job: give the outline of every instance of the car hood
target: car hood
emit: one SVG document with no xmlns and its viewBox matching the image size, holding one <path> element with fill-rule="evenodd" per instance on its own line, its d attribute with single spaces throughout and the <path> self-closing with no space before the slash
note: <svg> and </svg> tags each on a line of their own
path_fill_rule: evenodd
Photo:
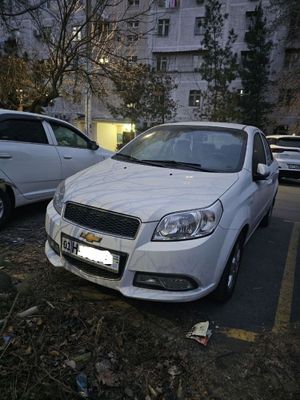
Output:
<svg viewBox="0 0 300 400">
<path fill-rule="evenodd" d="M 197 171 L 158 167 L 154 166 L 117 161 L 113 159 L 108 159 L 74 175 L 66 180 L 65 202 L 70 201 L 140 218 L 142 222 L 158 221 L 166 214 L 178 211 L 207 207 L 212 204 L 231 186 L 238 180 L 238 173 L 210 173 Z"/>
</svg>

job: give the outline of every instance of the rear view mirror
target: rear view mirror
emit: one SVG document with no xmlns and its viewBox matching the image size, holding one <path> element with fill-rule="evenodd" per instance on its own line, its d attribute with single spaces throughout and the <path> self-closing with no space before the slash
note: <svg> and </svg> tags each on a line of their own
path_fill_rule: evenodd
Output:
<svg viewBox="0 0 300 400">
<path fill-rule="evenodd" d="M 99 148 L 98 144 L 94 141 L 90 141 L 88 144 L 88 148 L 91 150 L 97 150 Z"/>
<path fill-rule="evenodd" d="M 257 166 L 257 170 L 254 174 L 254 179 L 255 181 L 260 180 L 264 180 L 268 178 L 270 174 L 270 169 L 267 165 L 260 163 Z"/>
</svg>

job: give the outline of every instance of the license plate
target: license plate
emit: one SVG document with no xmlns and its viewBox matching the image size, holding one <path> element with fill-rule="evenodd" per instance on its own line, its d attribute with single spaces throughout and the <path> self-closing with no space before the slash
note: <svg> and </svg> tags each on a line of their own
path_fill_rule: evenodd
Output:
<svg viewBox="0 0 300 400">
<path fill-rule="evenodd" d="M 114 254 L 107 250 L 101 250 L 81 243 L 76 240 L 62 236 L 62 252 L 76 258 L 80 260 L 99 267 L 110 270 L 116 273 L 119 273 L 119 269 L 120 255 Z"/>
<path fill-rule="evenodd" d="M 289 169 L 300 169 L 300 165 L 298 164 L 288 164 Z"/>
</svg>

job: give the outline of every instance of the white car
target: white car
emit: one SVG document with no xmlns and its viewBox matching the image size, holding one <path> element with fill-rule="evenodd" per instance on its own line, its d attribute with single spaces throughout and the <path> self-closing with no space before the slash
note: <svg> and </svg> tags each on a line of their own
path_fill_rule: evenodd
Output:
<svg viewBox="0 0 300 400">
<path fill-rule="evenodd" d="M 232 295 L 240 265 L 243 247 L 259 224 L 268 225 L 278 186 L 278 167 L 265 136 L 255 127 L 232 124 L 188 122 L 161 125 L 150 129 L 137 137 L 111 158 L 68 179 L 59 185 L 53 200 L 47 208 L 46 223 L 47 239 L 45 250 L 50 263 L 55 267 L 61 267 L 89 281 L 120 291 L 123 295 L 134 298 L 161 301 L 191 301 L 202 297 L 213 291 L 218 300 L 225 301 Z"/>
<path fill-rule="evenodd" d="M 269 143 L 274 157 L 277 161 L 279 166 L 279 177 L 280 179 L 285 177 L 290 178 L 300 178 L 300 137 L 291 135 L 271 135 L 266 137 Z"/>
<path fill-rule="evenodd" d="M 4 110 L 0 110 L 0 226 L 2 226 L 9 215 L 12 208 L 53 197 L 56 187 L 63 179 L 114 154 L 101 148 L 73 126 L 61 120 L 37 114 Z"/>
</svg>

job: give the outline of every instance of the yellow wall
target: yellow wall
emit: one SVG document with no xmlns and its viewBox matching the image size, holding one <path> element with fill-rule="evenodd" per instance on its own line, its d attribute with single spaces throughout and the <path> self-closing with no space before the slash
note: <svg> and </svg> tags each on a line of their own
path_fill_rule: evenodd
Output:
<svg viewBox="0 0 300 400">
<path fill-rule="evenodd" d="M 118 134 L 122 134 L 124 132 L 130 132 L 131 128 L 130 124 L 125 124 L 105 122 L 96 122 L 96 140 L 99 145 L 104 148 L 112 151 L 116 151 L 117 147 L 117 138 Z"/>
<path fill-rule="evenodd" d="M 117 130 L 115 125 L 111 123 L 101 122 L 97 122 L 96 125 L 96 140 L 99 145 L 104 148 L 110 150 L 114 151 L 116 150 L 117 142 Z"/>
</svg>

